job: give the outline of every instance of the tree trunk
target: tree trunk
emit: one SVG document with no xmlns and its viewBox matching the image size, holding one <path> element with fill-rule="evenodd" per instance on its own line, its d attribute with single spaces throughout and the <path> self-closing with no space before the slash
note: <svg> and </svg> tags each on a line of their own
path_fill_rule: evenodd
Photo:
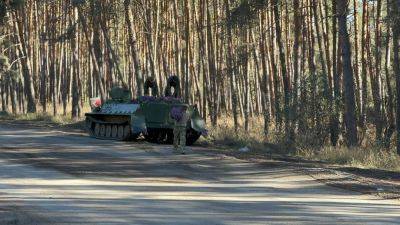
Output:
<svg viewBox="0 0 400 225">
<path fill-rule="evenodd" d="M 27 98 L 27 113 L 36 113 L 36 101 L 34 87 L 33 85 L 32 72 L 29 58 L 23 29 L 24 23 L 25 11 L 23 7 L 20 11 L 14 13 L 15 25 L 14 30 L 17 35 L 20 45 L 18 45 L 19 55 L 21 59 L 22 72 L 24 80 L 25 93 Z"/>
<path fill-rule="evenodd" d="M 299 49 L 300 51 L 301 30 L 301 25 L 302 27 L 301 20 L 302 16 L 301 11 L 299 0 L 293 0 L 294 18 L 299 18 L 294 21 L 294 33 L 293 56 L 293 78 L 294 76 L 293 85 L 293 105 L 292 112 L 293 116 L 292 117 L 291 135 L 294 139 L 294 134 L 297 122 L 298 112 L 298 107 L 299 85 L 300 64 Z"/>
<path fill-rule="evenodd" d="M 235 130 L 237 131 L 239 126 L 238 122 L 237 101 L 237 97 L 235 88 L 236 76 L 235 70 L 233 68 L 233 50 L 232 29 L 230 25 L 228 23 L 227 28 L 227 58 L 227 66 L 228 74 L 230 77 L 230 83 L 233 113 Z M 225 12 L 228 19 L 230 16 L 229 0 L 224 0 L 225 6 Z"/>
<path fill-rule="evenodd" d="M 266 42 L 266 35 L 265 20 L 266 20 L 265 16 L 266 12 L 262 12 L 261 14 L 260 23 L 260 30 L 261 34 L 260 47 L 261 60 L 262 74 L 262 79 L 260 79 L 261 84 L 260 85 L 262 92 L 262 101 L 264 121 L 264 139 L 268 138 L 269 131 L 270 115 L 269 87 L 269 83 L 268 82 L 269 78 L 267 65 L 266 48 L 265 50 Z"/>
<path fill-rule="evenodd" d="M 284 94 L 284 110 L 285 128 L 285 132 L 289 142 L 290 140 L 291 142 L 290 131 L 290 98 L 291 94 L 290 87 L 290 82 L 288 74 L 286 65 L 285 50 L 283 46 L 281 31 L 281 27 L 279 11 L 279 7 L 280 1 L 278 0 L 272 0 L 274 14 L 275 22 L 275 27 L 276 37 L 278 45 L 279 57 L 280 61 L 281 75 L 283 80 Z"/>
<path fill-rule="evenodd" d="M 337 67 L 337 53 L 338 55 L 337 49 L 338 51 L 337 44 L 337 17 L 333 15 L 332 20 L 332 43 L 333 47 L 332 60 L 332 68 L 334 96 L 334 109 L 331 115 L 330 122 L 330 137 L 332 146 L 336 146 L 339 138 L 339 116 L 340 98 L 339 79 L 339 75 Z M 338 0 L 333 0 L 332 3 L 332 14 L 335 15 L 337 14 L 337 6 L 336 1 Z"/>
<path fill-rule="evenodd" d="M 2 106 L 1 111 L 7 111 L 5 98 L 4 93 L 5 95 L 5 90 L 4 90 L 6 85 L 5 84 L 4 77 L 3 79 L 0 75 L 0 94 L 1 102 Z"/>
<path fill-rule="evenodd" d="M 339 36 L 342 41 L 340 48 L 341 48 L 342 56 L 344 87 L 345 116 L 346 134 L 346 139 L 348 146 L 356 146 L 358 143 L 356 122 L 355 107 L 354 82 L 353 71 L 351 63 L 351 47 L 350 40 L 347 28 L 348 0 L 337 0 L 338 20 L 339 32 Z"/>
<path fill-rule="evenodd" d="M 366 49 L 366 34 L 368 27 L 368 5 L 367 0 L 363 0 L 363 6 L 362 21 L 361 42 L 361 77 L 362 81 L 361 88 L 361 100 L 364 104 L 361 104 L 361 119 L 360 123 L 364 128 L 366 125 L 366 121 L 367 117 L 366 112 L 368 96 L 367 89 L 367 63 L 365 55 L 367 50 Z"/>
<path fill-rule="evenodd" d="M 399 27 L 400 19 L 400 0 L 391 0 L 392 5 L 392 9 L 391 16 L 393 21 L 392 21 L 393 43 L 393 49 L 394 57 L 393 64 L 394 74 L 396 78 L 396 89 L 397 103 L 396 108 L 397 136 L 397 152 L 400 156 L 400 25 Z"/>
<path fill-rule="evenodd" d="M 132 26 L 130 16 L 130 0 L 126 0 L 124 1 L 125 17 L 125 22 L 127 26 L 128 31 L 128 35 L 131 53 L 133 63 L 134 67 L 134 71 L 136 80 L 137 90 L 137 95 L 142 97 L 143 93 L 143 86 L 144 82 L 143 81 L 141 65 L 140 60 L 138 54 L 136 36 L 132 28 Z"/>
<path fill-rule="evenodd" d="M 376 143 L 382 143 L 382 135 L 384 123 L 382 112 L 382 100 L 380 83 L 381 77 L 380 71 L 381 63 L 381 40 L 380 36 L 381 30 L 380 26 L 381 22 L 380 19 L 381 11 L 381 7 L 382 3 L 381 0 L 377 0 L 376 14 L 375 37 L 375 66 L 374 64 L 375 73 L 370 73 L 371 79 L 372 94 L 374 105 L 374 121 L 376 129 Z M 372 61 L 369 62 L 372 63 Z"/>
<path fill-rule="evenodd" d="M 81 21 L 83 28 L 83 30 L 85 37 L 90 53 L 90 57 L 92 58 L 93 66 L 94 71 L 98 90 L 99 90 L 101 99 L 104 103 L 106 98 L 102 80 L 100 69 L 100 65 L 97 59 L 96 54 L 93 47 L 91 42 L 90 37 L 87 26 L 86 21 L 79 8 L 80 7 L 77 7 L 77 11 L 80 22 Z"/>
<path fill-rule="evenodd" d="M 73 37 L 71 40 L 72 62 L 72 93 L 72 119 L 77 120 L 79 117 L 80 108 L 79 101 L 80 96 L 79 79 L 79 48 L 77 41 L 79 39 L 79 35 L 77 31 L 75 31 L 74 39 Z M 73 9 L 73 15 L 74 21 L 78 21 L 78 14 L 77 9 Z"/>
</svg>

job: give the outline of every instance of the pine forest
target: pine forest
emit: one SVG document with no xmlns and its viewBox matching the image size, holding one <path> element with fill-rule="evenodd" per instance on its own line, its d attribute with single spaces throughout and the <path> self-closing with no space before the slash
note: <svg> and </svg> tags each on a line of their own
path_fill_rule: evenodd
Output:
<svg viewBox="0 0 400 225">
<path fill-rule="evenodd" d="M 128 87 L 134 97 L 144 95 L 143 84 L 150 77 L 155 79 L 162 95 L 169 76 L 176 75 L 180 77 L 182 99 L 187 103 L 197 105 L 210 130 L 229 120 L 233 133 L 244 135 L 256 131 L 263 142 L 280 142 L 289 147 L 306 143 L 312 147 L 333 146 L 341 147 L 376 146 L 384 151 L 400 152 L 400 52 L 400 0 L 232 0 L 0 0 L 0 110 L 15 114 L 42 113 L 67 116 L 79 121 L 88 110 L 89 99 L 97 96 L 107 100 L 110 89 L 116 86 Z"/>
</svg>

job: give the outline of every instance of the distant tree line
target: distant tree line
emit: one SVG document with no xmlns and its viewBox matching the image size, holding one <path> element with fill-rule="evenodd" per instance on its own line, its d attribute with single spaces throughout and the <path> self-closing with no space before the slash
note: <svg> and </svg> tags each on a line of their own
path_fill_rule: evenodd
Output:
<svg viewBox="0 0 400 225">
<path fill-rule="evenodd" d="M 307 134 L 311 140 L 337 145 L 343 143 L 352 146 L 360 145 L 372 127 L 377 144 L 388 147 L 396 132 L 400 141 L 400 126 L 396 125 L 400 120 L 400 81 L 399 49 L 400 17 L 400 0 L 331 0 L 327 1 L 307 0 L 169 0 L 54 0 L 50 1 L 28 0 L 2 0 L 0 4 L 1 29 L 0 50 L 0 86 L 1 110 L 9 110 L 13 113 L 23 113 L 41 111 L 56 114 L 72 112 L 72 117 L 76 118 L 82 115 L 82 106 L 90 97 L 99 96 L 106 100 L 108 91 L 115 85 L 129 87 L 134 95 L 143 95 L 143 81 L 148 77 L 155 77 L 160 87 L 164 89 L 168 75 L 176 74 L 181 77 L 182 97 L 187 102 L 197 104 L 202 113 L 214 126 L 222 115 L 232 116 L 235 126 L 250 129 L 250 118 L 263 117 L 265 134 L 266 139 L 273 128 L 284 134 L 286 141 L 293 144 L 299 136 Z"/>
</svg>

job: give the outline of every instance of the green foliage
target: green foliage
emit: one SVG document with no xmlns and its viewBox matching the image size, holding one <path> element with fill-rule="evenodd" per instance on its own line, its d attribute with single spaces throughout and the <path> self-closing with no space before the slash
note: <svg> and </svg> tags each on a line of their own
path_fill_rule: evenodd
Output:
<svg viewBox="0 0 400 225">
<path fill-rule="evenodd" d="M 237 62 L 237 66 L 245 66 L 247 63 L 249 59 L 248 49 L 247 51 L 248 46 L 247 45 L 243 45 L 238 47 L 237 46 L 236 52 Z"/>
<path fill-rule="evenodd" d="M 7 14 L 7 10 L 15 10 L 19 9 L 24 6 L 25 2 L 25 0 L 8 0 L 10 1 L 1 0 L 0 3 L 0 24 L 3 23 L 4 18 Z"/>
<path fill-rule="evenodd" d="M 81 6 L 79 5 L 84 5 L 86 2 L 86 0 L 72 0 L 71 3 L 74 7 Z"/>
<path fill-rule="evenodd" d="M 4 118 L 9 116 L 8 112 L 4 111 L 0 111 L 0 118 Z"/>
<path fill-rule="evenodd" d="M 6 72 L 9 68 L 10 66 L 8 57 L 4 56 L 5 55 L 0 55 L 0 73 L 2 73 Z"/>
<path fill-rule="evenodd" d="M 5 73 L 7 77 L 7 78 L 13 81 L 18 81 L 19 79 L 19 72 L 15 70 L 9 70 Z"/>
<path fill-rule="evenodd" d="M 242 27 L 251 25 L 257 18 L 258 14 L 258 12 L 267 6 L 268 1 L 266 0 L 241 0 L 240 4 L 235 8 L 231 11 L 231 13 L 230 18 L 227 18 L 227 22 L 228 26 L 234 27 L 235 26 Z"/>
<path fill-rule="evenodd" d="M 67 28 L 67 30 L 56 38 L 57 39 L 53 41 L 59 42 L 70 41 L 68 40 L 74 39 L 76 35 L 75 36 L 75 32 L 77 28 L 78 23 L 75 23 L 73 24 Z"/>
<path fill-rule="evenodd" d="M 6 3 L 4 1 L 0 1 L 0 20 L 2 21 L 5 16 L 6 16 L 7 8 Z"/>
<path fill-rule="evenodd" d="M 9 1 L 9 7 L 12 9 L 18 9 L 22 7 L 23 5 L 24 7 L 25 1 L 26 0 L 13 0 Z"/>
<path fill-rule="evenodd" d="M 0 78 L 3 77 L 8 80 L 11 80 L 16 81 L 19 79 L 19 75 L 18 71 L 13 70 L 9 67 L 11 67 L 8 57 L 4 55 L 0 55 Z"/>
<path fill-rule="evenodd" d="M 3 39 L 2 43 L 0 40 L 0 46 L 5 49 L 6 49 L 12 46 L 14 44 L 8 39 Z"/>
<path fill-rule="evenodd" d="M 299 111 L 297 115 L 296 121 L 301 121 L 301 131 L 298 135 L 300 140 L 297 144 L 300 146 L 307 146 L 320 147 L 325 144 L 330 134 L 330 119 L 333 115 L 334 112 L 328 96 L 329 92 L 330 91 L 325 89 L 326 75 L 320 73 L 316 73 L 318 74 L 306 76 L 304 80 L 302 81 L 300 86 Z M 342 103 L 341 99 L 332 99 L 339 101 L 341 105 Z"/>
</svg>

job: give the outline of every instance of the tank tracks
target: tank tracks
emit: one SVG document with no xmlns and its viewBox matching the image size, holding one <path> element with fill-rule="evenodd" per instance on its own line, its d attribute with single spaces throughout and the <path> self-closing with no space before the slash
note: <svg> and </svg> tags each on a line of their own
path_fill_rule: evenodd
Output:
<svg viewBox="0 0 400 225">
<path fill-rule="evenodd" d="M 128 121 L 122 122 L 107 122 L 99 120 L 86 118 L 86 128 L 90 136 L 98 139 L 107 140 L 124 141 L 128 141 L 137 140 L 141 134 L 133 134 L 130 125 Z M 149 129 L 147 134 L 144 135 L 145 139 L 150 143 L 163 144 L 173 144 L 173 134 L 172 130 L 162 129 Z M 192 129 L 188 129 L 187 134 L 187 145 L 190 146 L 194 144 L 200 136 L 200 134 Z"/>
<path fill-rule="evenodd" d="M 86 128 L 91 137 L 93 137 L 99 139 L 108 140 L 125 141 L 136 140 L 138 137 L 138 135 L 133 134 L 131 130 L 131 127 L 128 122 L 122 123 L 118 123 L 98 121 L 91 119 L 86 119 Z"/>
</svg>

